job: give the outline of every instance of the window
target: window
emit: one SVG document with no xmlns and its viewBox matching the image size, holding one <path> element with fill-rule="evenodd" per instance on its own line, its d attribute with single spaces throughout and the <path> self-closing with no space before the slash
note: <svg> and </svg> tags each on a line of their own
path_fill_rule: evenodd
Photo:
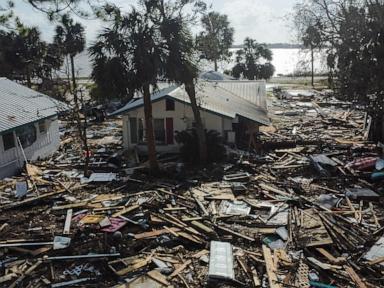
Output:
<svg viewBox="0 0 384 288">
<path fill-rule="evenodd" d="M 161 144 L 165 144 L 165 134 L 164 123 L 164 119 L 154 119 L 154 125 L 155 139 L 157 143 Z"/>
<path fill-rule="evenodd" d="M 13 132 L 10 132 L 3 135 L 2 136 L 4 151 L 6 151 L 15 147 L 15 140 Z"/>
<path fill-rule="evenodd" d="M 43 120 L 38 123 L 39 129 L 39 133 L 43 134 L 47 132 L 46 122 L 47 121 Z"/>
<path fill-rule="evenodd" d="M 23 148 L 29 147 L 30 146 L 35 142 L 37 138 L 36 133 L 36 129 L 34 125 L 27 125 L 29 126 L 24 126 L 16 130 L 16 135 L 20 140 L 20 142 Z"/>
<path fill-rule="evenodd" d="M 137 118 L 129 118 L 130 130 L 131 143 L 134 144 L 138 143 L 138 133 Z"/>
<path fill-rule="evenodd" d="M 171 99 L 166 99 L 166 111 L 174 111 L 175 109 L 175 101 Z"/>
<path fill-rule="evenodd" d="M 145 139 L 144 134 L 145 136 L 144 130 L 143 119 L 138 119 L 138 135 L 139 143 L 145 143 Z"/>
</svg>

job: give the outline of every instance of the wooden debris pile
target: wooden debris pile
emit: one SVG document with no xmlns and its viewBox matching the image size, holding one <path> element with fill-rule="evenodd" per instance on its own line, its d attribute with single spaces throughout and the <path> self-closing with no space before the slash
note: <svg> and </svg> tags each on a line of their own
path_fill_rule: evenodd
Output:
<svg viewBox="0 0 384 288">
<path fill-rule="evenodd" d="M 75 153 L 70 141 L 65 144 L 69 157 L 56 158 L 29 166 L 25 175 L 0 182 L 0 287 L 214 287 L 384 287 L 384 216 L 381 183 L 373 181 L 370 177 L 380 156 L 375 146 L 364 141 L 363 117 L 352 111 L 329 113 L 329 106 L 319 104 L 311 106 L 317 114 L 307 122 L 301 121 L 303 115 L 279 116 L 275 132 L 264 132 L 261 140 L 274 145 L 266 148 L 263 155 L 247 154 L 201 171 L 187 166 L 182 173 L 173 171 L 160 178 L 152 178 L 140 168 L 133 174 L 124 169 L 108 168 L 106 164 L 94 165 L 93 176 L 86 179 L 80 175 L 81 157 Z M 103 151 L 109 150 L 116 143 L 108 143 Z M 284 107 L 284 99 L 274 104 Z M 223 171 L 219 176 L 214 170 Z"/>
</svg>

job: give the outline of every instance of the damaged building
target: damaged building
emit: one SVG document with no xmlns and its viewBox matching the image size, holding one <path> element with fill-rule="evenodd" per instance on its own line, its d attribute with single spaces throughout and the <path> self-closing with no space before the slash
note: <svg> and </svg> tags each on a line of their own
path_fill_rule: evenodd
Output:
<svg viewBox="0 0 384 288">
<path fill-rule="evenodd" d="M 198 104 L 201 108 L 201 114 L 205 130 L 214 130 L 220 133 L 226 143 L 240 145 L 248 142 L 250 137 L 256 132 L 260 126 L 270 124 L 267 111 L 266 90 L 265 81 L 199 80 L 196 90 Z M 173 152 L 178 151 L 179 146 L 175 139 L 175 132 L 187 130 L 195 127 L 194 118 L 189 97 L 183 86 L 174 85 L 160 90 L 151 95 L 153 113 L 155 136 L 158 152 Z M 123 129 L 124 147 L 130 149 L 136 148 L 140 151 L 146 151 L 145 139 L 144 103 L 143 98 L 136 98 L 114 113 L 114 115 L 123 115 Z"/>
<path fill-rule="evenodd" d="M 35 91 L 8 79 L 0 77 L 0 179 L 6 177 L 13 175 L 24 165 L 25 159 L 30 160 L 34 160 L 46 157 L 56 151 L 60 144 L 58 116 L 59 110 L 64 110 L 66 105 L 48 96 Z"/>
</svg>

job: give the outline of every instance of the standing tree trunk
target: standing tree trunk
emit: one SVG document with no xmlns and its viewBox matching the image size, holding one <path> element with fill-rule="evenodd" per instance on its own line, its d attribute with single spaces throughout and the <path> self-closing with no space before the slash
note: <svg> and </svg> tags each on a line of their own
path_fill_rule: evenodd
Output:
<svg viewBox="0 0 384 288">
<path fill-rule="evenodd" d="M 311 44 L 311 80 L 312 88 L 314 88 L 314 48 Z"/>
<path fill-rule="evenodd" d="M 150 169 L 151 171 L 155 171 L 159 170 L 159 167 L 156 154 L 155 137 L 153 125 L 152 112 L 152 105 L 151 100 L 150 89 L 149 84 L 145 84 L 143 87 L 144 108 L 146 133 L 146 137 L 148 150 L 148 154 Z"/>
<path fill-rule="evenodd" d="M 29 64 L 26 64 L 26 69 L 27 83 L 27 87 L 30 88 L 32 87 L 31 75 L 30 74 Z"/>
<path fill-rule="evenodd" d="M 76 103 L 78 102 L 76 90 L 77 90 L 76 79 L 75 71 L 74 60 L 74 56 L 72 55 L 70 55 L 71 68 L 72 84 L 73 88 L 74 102 Z"/>
<path fill-rule="evenodd" d="M 207 148 L 206 134 L 205 132 L 202 121 L 199 108 L 197 104 L 195 86 L 192 80 L 185 82 L 185 88 L 188 95 L 190 99 L 193 112 L 196 125 L 196 130 L 198 138 L 199 144 L 199 148 L 200 164 L 204 165 L 205 164 L 207 163 L 207 155 L 208 157 Z"/>
<path fill-rule="evenodd" d="M 214 59 L 214 69 L 217 73 L 218 69 L 218 60 L 216 59 Z"/>
</svg>

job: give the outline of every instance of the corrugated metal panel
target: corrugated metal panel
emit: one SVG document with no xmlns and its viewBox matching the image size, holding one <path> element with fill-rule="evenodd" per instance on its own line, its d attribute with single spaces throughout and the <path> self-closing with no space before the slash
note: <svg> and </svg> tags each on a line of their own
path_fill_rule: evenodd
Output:
<svg viewBox="0 0 384 288">
<path fill-rule="evenodd" d="M 230 243 L 225 242 L 211 241 L 210 248 L 210 253 L 209 266 L 208 277 L 211 279 L 235 279 L 234 267 L 233 260 L 234 262 L 232 247 Z"/>
<path fill-rule="evenodd" d="M 49 117 L 56 115 L 60 111 L 68 108 L 65 104 L 52 98 L 5 78 L 0 78 L 0 133 L 7 130 L 11 129 Z"/>
<path fill-rule="evenodd" d="M 246 100 L 251 102 L 262 108 L 267 109 L 266 92 L 266 84 L 264 80 L 258 81 L 217 81 L 217 85 L 241 97 Z"/>
<path fill-rule="evenodd" d="M 200 104 L 200 107 L 211 112 L 233 119 L 237 116 L 241 116 L 253 121 L 266 125 L 270 124 L 266 109 L 263 108 L 221 87 L 215 82 L 210 82 L 202 81 L 198 83 L 196 90 L 198 104 Z M 152 95 L 150 99 L 154 102 L 168 96 L 185 103 L 191 104 L 185 89 L 181 87 L 174 86 L 162 90 Z M 124 107 L 113 113 L 114 116 L 137 108 L 143 105 L 143 99 L 139 99 L 129 103 Z"/>
</svg>

